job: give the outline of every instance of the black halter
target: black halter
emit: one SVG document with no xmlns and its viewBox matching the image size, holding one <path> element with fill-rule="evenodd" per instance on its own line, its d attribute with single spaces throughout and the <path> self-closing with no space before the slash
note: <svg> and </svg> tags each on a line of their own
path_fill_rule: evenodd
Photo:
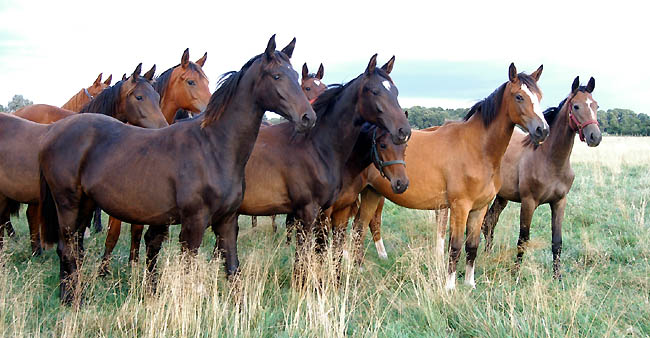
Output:
<svg viewBox="0 0 650 338">
<path fill-rule="evenodd" d="M 386 162 L 382 161 L 380 157 L 377 149 L 376 134 L 378 127 L 373 130 L 372 140 L 371 153 L 371 157 L 373 162 L 379 171 L 383 178 L 387 177 L 384 171 L 385 167 L 396 164 L 401 164 L 406 167 L 405 161 L 401 160 L 386 161 Z"/>
</svg>

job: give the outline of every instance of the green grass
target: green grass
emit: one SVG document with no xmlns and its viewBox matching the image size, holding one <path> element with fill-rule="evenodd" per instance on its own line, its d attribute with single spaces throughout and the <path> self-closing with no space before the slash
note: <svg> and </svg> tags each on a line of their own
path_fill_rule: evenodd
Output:
<svg viewBox="0 0 650 338">
<path fill-rule="evenodd" d="M 86 239 L 86 257 L 83 268 L 84 306 L 79 311 L 59 305 L 58 295 L 58 258 L 52 249 L 38 258 L 30 258 L 26 221 L 23 217 L 13 221 L 19 236 L 8 241 L 0 259 L 0 336 L 282 336 L 433 336 L 437 337 L 510 336 L 650 336 L 650 230 L 648 201 L 650 193 L 650 139 L 606 137 L 598 148 L 589 149 L 578 143 L 574 152 L 575 183 L 569 197 L 563 229 L 563 280 L 559 282 L 552 279 L 550 243 L 550 208 L 542 206 L 536 211 L 531 230 L 531 242 L 520 271 L 512 272 L 518 234 L 518 204 L 510 203 L 503 213 L 495 233 L 495 246 L 492 253 L 485 254 L 481 245 L 476 266 L 477 289 L 472 290 L 462 284 L 463 256 L 459 268 L 458 288 L 450 293 L 444 290 L 444 269 L 434 256 L 435 226 L 430 212 L 409 210 L 386 203 L 382 232 L 389 256 L 385 261 L 378 258 L 371 240 L 366 238 L 366 260 L 362 271 L 346 263 L 339 288 L 331 265 L 324 266 L 321 274 L 309 276 L 310 285 L 324 284 L 320 292 L 299 290 L 290 287 L 294 248 L 284 245 L 284 226 L 274 235 L 267 218 L 261 218 L 259 227 L 252 230 L 248 216 L 240 219 L 239 251 L 243 269 L 240 283 L 232 284 L 225 280 L 221 263 L 209 259 L 215 237 L 207 231 L 199 258 L 189 267 L 183 267 L 177 242 L 179 227 L 174 225 L 159 262 L 162 272 L 158 293 L 153 297 L 144 291 L 144 264 L 128 265 L 128 226 L 124 228 L 110 268 L 112 274 L 104 278 L 96 277 L 96 270 L 103 248 L 105 232 Z"/>
</svg>

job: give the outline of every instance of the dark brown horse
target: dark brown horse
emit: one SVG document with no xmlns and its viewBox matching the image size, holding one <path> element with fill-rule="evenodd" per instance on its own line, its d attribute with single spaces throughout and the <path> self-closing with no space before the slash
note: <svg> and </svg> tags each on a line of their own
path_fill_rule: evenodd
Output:
<svg viewBox="0 0 650 338">
<path fill-rule="evenodd" d="M 182 55 L 180 64 L 168 69 L 156 78 L 153 85 L 160 96 L 160 107 L 167 121 L 171 124 L 176 121 L 177 111 L 185 113 L 199 113 L 204 110 L 210 99 L 209 85 L 208 79 L 202 69 L 207 59 L 207 52 L 196 63 L 189 61 L 189 49 L 185 49 Z M 107 273 L 112 252 L 120 236 L 122 221 L 112 216 L 109 219 L 108 233 L 105 242 L 105 248 L 100 269 L 100 275 Z M 140 224 L 131 224 L 131 243 L 129 261 L 138 261 L 139 251 L 144 226 Z M 95 212 L 95 220 L 99 220 L 97 208 Z"/>
<path fill-rule="evenodd" d="M 548 135 L 548 126 L 539 107 L 541 92 L 536 84 L 542 72 L 542 66 L 530 75 L 516 72 L 515 66 L 511 63 L 508 74 L 509 79 L 489 96 L 472 107 L 463 122 L 448 123 L 433 131 L 415 131 L 406 151 L 410 188 L 402 194 L 395 194 L 378 172 L 370 169 L 368 181 L 374 190 L 367 190 L 362 193 L 359 222 L 355 224 L 355 229 L 364 229 L 373 216 L 382 195 L 399 205 L 414 209 L 433 210 L 451 208 L 451 226 L 447 288 L 455 288 L 456 268 L 466 233 L 465 249 L 467 256 L 465 283 L 474 287 L 474 264 L 480 237 L 482 220 L 489 204 L 500 189 L 501 181 L 499 174 L 501 161 L 516 124 L 531 131 L 530 136 L 534 143 L 543 142 Z"/>
<path fill-rule="evenodd" d="M 30 229 L 31 244 L 33 254 L 40 254 L 41 250 L 38 227 L 39 223 L 37 216 L 39 193 L 38 154 L 39 142 L 43 136 L 55 124 L 49 125 L 39 124 L 6 114 L 0 114 L 0 158 L 4 159 L 0 163 L 0 224 L 5 224 L 9 219 L 9 214 L 18 211 L 19 202 L 29 204 L 27 211 L 27 217 Z M 158 106 L 159 97 L 147 79 L 139 76 L 141 68 L 141 64 L 136 68 L 130 80 L 121 81 L 103 91 L 81 110 L 80 115 L 105 115 L 114 117 L 121 121 L 144 127 L 161 127 L 167 125 Z M 4 230 L 0 227 L 0 236 Z"/>
<path fill-rule="evenodd" d="M 560 278 L 560 257 L 562 246 L 562 222 L 567 201 L 567 195 L 572 185 L 575 175 L 570 162 L 570 158 L 576 134 L 591 147 L 598 146 L 602 138 L 596 115 L 598 105 L 591 95 L 596 85 L 593 76 L 586 86 L 580 86 L 579 77 L 576 77 L 572 84 L 570 93 L 558 106 L 545 111 L 544 115 L 551 129 L 551 134 L 545 144 L 535 145 L 528 143 L 528 135 L 520 131 L 514 133 L 501 163 L 501 178 L 503 183 L 483 223 L 483 231 L 487 242 L 485 250 L 490 250 L 493 242 L 493 232 L 500 214 L 510 200 L 521 203 L 520 216 L 520 231 L 518 243 L 517 266 L 521 262 L 529 237 L 530 226 L 534 211 L 539 205 L 549 203 L 552 214 L 552 238 L 553 270 L 555 278 Z"/>
<path fill-rule="evenodd" d="M 410 135 L 410 126 L 397 101 L 398 91 L 389 75 L 393 65 L 394 57 L 382 68 L 376 67 L 376 54 L 371 59 L 365 71 L 355 79 L 342 86 L 331 87 L 313 103 L 318 115 L 316 126 L 304 137 L 293 137 L 293 127 L 286 123 L 262 128 L 246 170 L 247 189 L 239 213 L 260 216 L 287 213 L 293 213 L 301 224 L 297 236 L 296 267 L 294 271 L 301 272 L 302 257 L 310 240 L 313 228 L 321 210 L 329 208 L 336 200 L 340 192 L 345 166 L 350 157 L 364 121 L 373 123 L 389 131 L 393 142 L 399 144 L 405 143 Z M 216 233 L 218 228 L 213 227 Z"/>
<path fill-rule="evenodd" d="M 313 104 L 319 95 L 320 95 L 327 89 L 327 85 L 321 81 L 324 75 L 324 68 L 322 62 L 320 65 L 317 74 L 310 73 L 306 63 L 304 63 L 302 69 L 301 87 L 310 103 Z M 276 219 L 276 215 L 270 215 L 273 232 L 277 232 Z M 257 227 L 257 216 L 251 216 L 252 227 Z M 267 122 L 263 122 L 262 126 L 269 126 L 273 124 Z M 286 224 L 290 227 L 290 222 Z"/>
<path fill-rule="evenodd" d="M 96 204 L 109 214 L 127 222 L 150 225 L 145 235 L 147 250 L 147 265 L 151 275 L 155 277 L 155 262 L 162 243 L 167 236 L 169 224 L 181 223 L 180 243 L 183 251 L 196 254 L 207 225 L 211 224 L 218 234 L 218 248 L 225 258 L 226 273 L 230 276 L 238 271 L 237 238 L 237 211 L 243 198 L 244 186 L 244 169 L 255 143 L 264 112 L 273 111 L 294 122 L 297 132 L 305 132 L 312 128 L 317 117 L 300 88 L 298 78 L 289 61 L 295 45 L 295 39 L 281 52 L 275 51 L 275 35 L 269 41 L 265 52 L 249 60 L 239 71 L 224 74 L 204 113 L 199 117 L 158 130 L 150 130 L 124 125 L 100 116 L 74 116 L 54 125 L 43 140 L 39 157 L 41 168 L 41 215 L 50 221 L 42 231 L 46 243 L 57 242 L 61 266 L 61 299 L 65 304 L 79 299 L 77 268 L 83 247 L 75 238 L 78 228 L 85 223 Z M 156 175 L 151 175 L 151 168 L 156 168 Z"/>
</svg>

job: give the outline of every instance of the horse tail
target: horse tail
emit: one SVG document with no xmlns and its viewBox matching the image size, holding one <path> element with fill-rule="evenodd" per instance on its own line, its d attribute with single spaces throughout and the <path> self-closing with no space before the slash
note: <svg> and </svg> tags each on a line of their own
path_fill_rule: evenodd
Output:
<svg viewBox="0 0 650 338">
<path fill-rule="evenodd" d="M 50 188 L 45 179 L 42 170 L 40 173 L 40 193 L 38 215 L 40 225 L 41 239 L 42 243 L 46 245 L 51 245 L 58 242 L 59 236 L 59 227 L 58 216 L 56 211 L 56 207 Z"/>
</svg>

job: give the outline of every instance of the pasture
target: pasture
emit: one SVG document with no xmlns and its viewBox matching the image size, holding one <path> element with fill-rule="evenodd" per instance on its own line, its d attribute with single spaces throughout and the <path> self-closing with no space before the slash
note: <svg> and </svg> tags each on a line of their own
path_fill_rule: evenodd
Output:
<svg viewBox="0 0 650 338">
<path fill-rule="evenodd" d="M 108 277 L 97 277 L 97 270 L 104 247 L 105 232 L 86 238 L 86 257 L 81 269 L 85 304 L 78 310 L 61 305 L 58 295 L 59 262 L 54 249 L 32 259 L 24 213 L 14 223 L 18 233 L 15 239 L 9 239 L 0 257 L 0 336 L 153 336 L 445 336 L 522 336 L 650 336 L 650 208 L 650 138 L 605 137 L 598 148 L 587 148 L 584 143 L 576 142 L 572 158 L 576 176 L 569 198 L 563 230 L 563 280 L 559 282 L 552 279 L 550 211 L 547 205 L 539 207 L 533 219 L 529 248 L 519 272 L 513 272 L 519 224 L 518 205 L 511 202 L 502 215 L 496 230 L 493 253 L 484 254 L 482 240 L 476 264 L 476 289 L 472 290 L 458 280 L 458 287 L 450 293 L 444 290 L 446 263 L 434 260 L 435 223 L 431 212 L 404 209 L 387 202 L 382 232 L 389 256 L 385 261 L 378 258 L 371 240 L 367 236 L 365 262 L 362 271 L 348 263 L 344 264 L 342 277 L 338 288 L 333 266 L 326 265 L 310 276 L 307 290 L 291 289 L 294 248 L 286 246 L 284 226 L 274 235 L 268 218 L 261 218 L 258 228 L 250 228 L 250 217 L 240 217 L 239 249 L 242 271 L 239 283 L 231 284 L 226 281 L 222 263 L 210 259 L 215 239 L 211 232 L 207 231 L 197 261 L 186 269 L 179 254 L 178 226 L 173 226 L 159 260 L 161 275 L 157 294 L 151 297 L 145 285 L 144 248 L 137 266 L 128 265 L 129 233 L 124 230 L 116 248 Z M 462 277 L 465 263 L 462 257 L 458 271 Z M 314 292 L 320 278 L 323 287 Z"/>
</svg>

